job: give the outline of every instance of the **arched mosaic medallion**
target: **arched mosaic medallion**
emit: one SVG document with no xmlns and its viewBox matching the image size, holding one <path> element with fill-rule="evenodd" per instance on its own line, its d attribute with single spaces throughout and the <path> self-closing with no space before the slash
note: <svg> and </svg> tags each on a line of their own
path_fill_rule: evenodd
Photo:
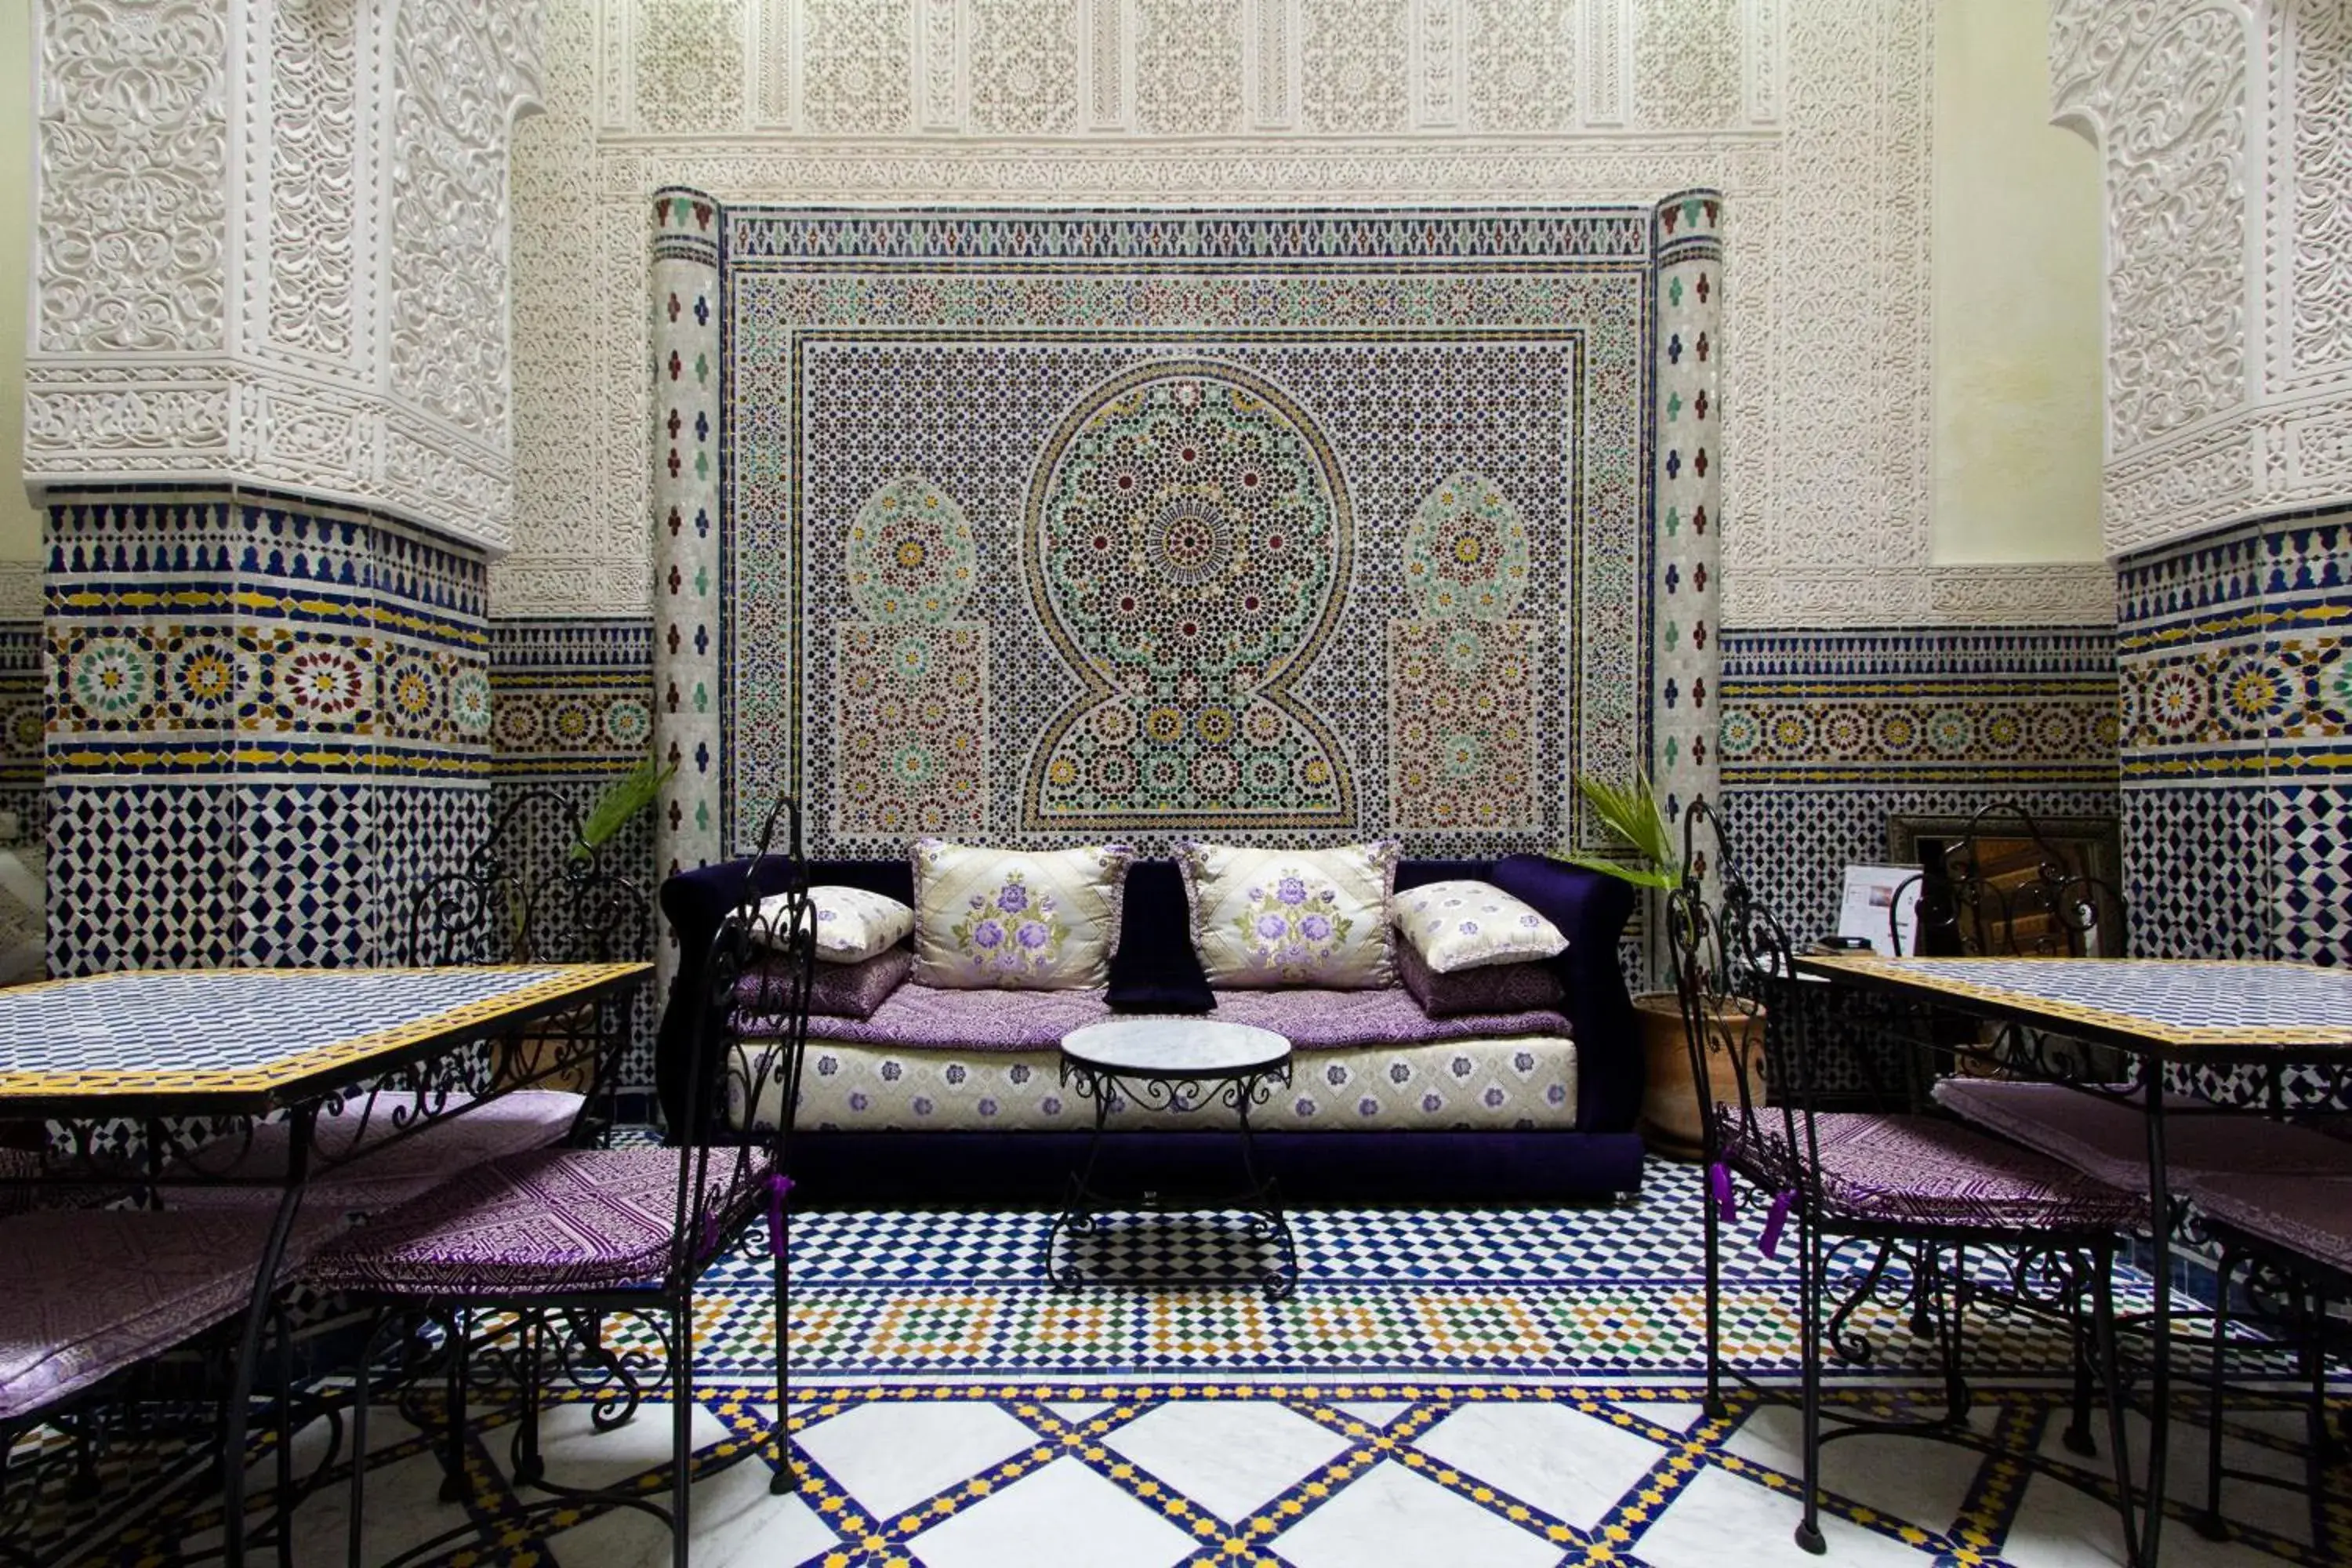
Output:
<svg viewBox="0 0 2352 1568">
<path fill-rule="evenodd" d="M 916 833 L 976 833 L 987 827 L 988 628 L 980 621 L 961 619 L 978 581 L 978 549 L 962 506 L 927 477 L 908 474 L 885 482 L 859 507 L 845 538 L 846 583 L 864 620 L 839 623 L 834 632 L 833 825 L 836 833 L 903 839 Z"/>
<path fill-rule="evenodd" d="M 1358 818 L 1355 783 L 1332 730 L 1294 689 L 1328 639 L 1347 592 L 1355 530 L 1344 477 L 1328 441 L 1298 404 L 1265 378 L 1215 361 L 1171 361 L 1136 366 L 1094 389 L 1060 425 L 1037 460 L 1024 520 L 1024 560 L 1034 613 L 1084 690 L 1041 731 L 1024 777 L 1024 823 L 1032 829 L 1104 827 L 1349 826 Z"/>
<path fill-rule="evenodd" d="M 1529 537 L 1522 511 L 1495 479 L 1460 469 L 1440 483 L 1417 507 L 1402 542 L 1400 563 L 1411 616 L 1391 624 L 1389 647 L 1391 811 L 1395 826 L 1420 830 L 1490 832 L 1530 826 L 1540 816 L 1536 784 L 1535 671 L 1543 655 L 1544 628 L 1539 622 L 1510 618 L 1526 597 L 1529 578 Z"/>
</svg>

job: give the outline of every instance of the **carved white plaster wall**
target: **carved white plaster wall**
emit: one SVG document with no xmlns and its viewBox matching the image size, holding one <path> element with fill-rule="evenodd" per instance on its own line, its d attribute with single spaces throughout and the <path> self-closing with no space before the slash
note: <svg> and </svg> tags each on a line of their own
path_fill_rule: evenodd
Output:
<svg viewBox="0 0 2352 1568">
<path fill-rule="evenodd" d="M 2102 527 L 2110 553 L 2144 550 L 2253 515 L 2352 500 L 2352 6 L 2340 0 L 2053 1 L 2051 53 L 2053 117 L 2085 131 L 2101 148 L 2105 180 L 2107 426 Z"/>
<path fill-rule="evenodd" d="M 493 605 L 501 616 L 643 613 L 648 602 L 645 274 L 651 191 L 677 183 L 736 201 L 871 204 L 1336 205 L 1640 202 L 1699 184 L 1727 192 L 1727 268 L 1738 278 L 1726 327 L 1726 619 L 1734 626 L 2084 623 L 2113 616 L 2113 577 L 2102 567 L 1936 568 L 1930 546 L 1928 217 L 1931 0 L 965 0 L 950 26 L 929 0 L 551 0 L 543 119 L 522 129 L 516 152 L 516 550 L 493 574 Z"/>
<path fill-rule="evenodd" d="M 37 237 L 26 410 L 25 477 L 33 487 L 166 479 L 252 484 L 379 508 L 495 552 L 511 540 L 512 476 L 508 335 L 509 130 L 538 90 L 541 0 L 42 0 L 37 19 Z"/>
</svg>

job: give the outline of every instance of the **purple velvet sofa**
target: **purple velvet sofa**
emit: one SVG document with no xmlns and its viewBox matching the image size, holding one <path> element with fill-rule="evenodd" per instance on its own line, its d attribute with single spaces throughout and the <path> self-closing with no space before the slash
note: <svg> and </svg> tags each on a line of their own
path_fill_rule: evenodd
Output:
<svg viewBox="0 0 2352 1568">
<path fill-rule="evenodd" d="M 1485 878 L 1538 909 L 1570 939 L 1554 964 L 1574 1059 L 1573 1104 L 1544 1128 L 1292 1130 L 1260 1124 L 1256 1152 L 1295 1201 L 1555 1201 L 1624 1194 L 1639 1188 L 1643 1146 L 1635 1129 L 1644 1063 L 1617 947 L 1633 901 L 1626 884 L 1535 855 L 1494 860 L 1405 860 L 1398 871 L 1398 889 L 1455 878 Z M 809 1128 L 794 1133 L 793 1179 L 814 1202 L 1036 1201 L 1056 1197 L 1087 1142 L 1082 1130 L 1004 1131 L 966 1126 L 903 1131 Z M 1123 933 L 1104 999 L 1115 1012 L 1209 1012 L 1216 1004 L 1191 945 L 1181 880 L 1172 861 L 1142 859 L 1130 868 L 1123 906 Z M 660 903 L 680 942 L 682 960 L 657 1039 L 657 1082 L 665 1110 L 675 1123 L 690 1057 L 702 960 L 719 924 L 742 891 L 749 861 L 736 860 L 669 878 L 661 889 Z M 1229 1184 L 1236 1161 L 1231 1132 L 1127 1130 L 1106 1141 L 1101 1178 L 1165 1190 Z M 853 886 L 911 900 L 911 870 L 907 861 L 814 861 L 811 883 Z M 986 993 L 989 1006 L 1045 1005 L 1045 997 L 1070 1006 L 1072 993 Z M 1228 1015 L 1266 1006 L 1267 994 L 1224 994 Z M 761 868 L 759 891 L 782 877 L 782 864 Z M 1317 1059 L 1301 1044 L 1301 1067 Z"/>
</svg>

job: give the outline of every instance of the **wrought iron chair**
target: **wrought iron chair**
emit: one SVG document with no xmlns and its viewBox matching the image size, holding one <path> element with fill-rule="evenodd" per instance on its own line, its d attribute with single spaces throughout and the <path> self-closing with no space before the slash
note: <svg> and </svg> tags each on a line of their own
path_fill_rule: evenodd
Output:
<svg viewBox="0 0 2352 1568">
<path fill-rule="evenodd" d="M 2226 1478 L 2293 1489 L 2295 1483 L 2264 1473 L 2224 1465 L 2225 1407 L 2232 1321 L 2252 1322 L 2267 1331 L 2270 1349 L 2291 1348 L 2305 1378 L 2301 1402 L 2305 1418 L 2306 1460 L 2302 1488 L 2308 1500 L 2312 1542 L 2324 1554 L 2330 1542 L 2326 1486 L 2330 1462 L 2342 1453 L 2337 1437 L 2328 1430 L 2326 1371 L 2329 1356 L 2352 1352 L 2352 1332 L 2331 1311 L 2331 1304 L 2352 1300 L 2352 1149 L 2331 1177 L 2195 1173 L 2182 1183 L 2207 1234 L 2219 1247 L 2210 1355 L 2207 1500 L 2197 1525 L 2210 1540 L 2227 1537 L 2221 1510 L 2222 1483 Z M 2244 1272 L 2232 1313 L 2233 1283 Z"/>
<path fill-rule="evenodd" d="M 1803 1515 L 1794 1535 L 1802 1549 L 1820 1553 L 1821 1450 L 1826 1442 L 1873 1433 L 1927 1435 L 1964 1431 L 1970 1400 L 1964 1377 L 1966 1307 L 1989 1292 L 1969 1281 L 1969 1249 L 1994 1249 L 2010 1260 L 2008 1300 L 2064 1320 L 2083 1342 L 2082 1296 L 2090 1296 L 2089 1335 L 2108 1398 L 2109 1436 L 2128 1545 L 2134 1531 L 2116 1352 L 2112 1268 L 2119 1232 L 2141 1222 L 2144 1205 L 2047 1159 L 1941 1118 L 1903 1110 L 1859 1111 L 1816 1109 L 1822 1071 L 1782 925 L 1748 884 L 1714 809 L 1701 799 L 1684 815 L 1684 881 L 1668 898 L 1666 929 L 1695 1077 L 1710 1105 L 1705 1121 L 1707 1408 L 1720 1415 L 1726 1371 L 1766 1399 L 1786 1401 L 1723 1362 L 1720 1341 L 1721 1229 L 1741 1183 L 1769 1205 L 1763 1245 L 1772 1254 L 1791 1225 L 1796 1241 L 1800 1328 Z M 1937 1335 L 1947 1396 L 1943 1414 L 1930 1420 L 1860 1420 L 1824 1434 L 1821 1418 L 1825 1348 L 1850 1363 L 1869 1360 L 1867 1338 L 1849 1329 L 1854 1311 L 1886 1282 L 1895 1258 L 1917 1260 L 1910 1287 L 1915 1326 Z M 1831 1299 L 1830 1269 L 1853 1255 L 1858 1278 L 1839 1300 Z M 1711 874 L 1720 892 L 1710 903 L 1704 879 Z"/>
<path fill-rule="evenodd" d="M 495 1518 L 478 1516 L 394 1559 L 407 1563 L 469 1536 L 528 1525 L 554 1512 L 596 1505 L 637 1510 L 663 1521 L 671 1530 L 675 1562 L 683 1568 L 689 1551 L 696 1286 L 751 1222 L 765 1215 L 778 1300 L 777 1491 L 792 1487 L 785 1426 L 785 1156 L 790 1118 L 770 1132 L 740 1137 L 726 1131 L 724 1110 L 731 1092 L 756 1104 L 777 1077 L 791 1105 L 804 1053 L 815 931 L 803 872 L 798 807 L 787 800 L 771 813 L 753 867 L 767 859 L 778 821 L 789 817 L 791 871 L 784 892 L 755 904 L 747 894 L 713 943 L 683 1122 L 666 1147 L 545 1149 L 489 1161 L 345 1234 L 312 1260 L 310 1280 L 375 1302 L 381 1325 L 416 1311 L 458 1324 L 469 1314 L 505 1313 L 522 1405 L 513 1451 L 514 1480 L 549 1495 Z M 550 1351 L 568 1368 L 575 1350 L 604 1379 L 593 1425 L 606 1430 L 634 1415 L 639 1392 L 627 1363 L 605 1342 L 601 1324 L 634 1319 L 659 1346 L 674 1405 L 669 1507 L 641 1482 L 581 1489 L 549 1479 L 540 1450 L 539 1403 Z M 372 1336 L 356 1405 L 350 1521 L 350 1560 L 362 1560 L 369 1368 L 381 1335 Z M 763 964 L 754 1020 L 739 1000 L 739 981 L 757 963 Z M 731 1047 L 756 1026 L 768 1047 L 742 1053 Z M 729 1083 L 729 1073 L 750 1073 L 751 1082 Z"/>
</svg>

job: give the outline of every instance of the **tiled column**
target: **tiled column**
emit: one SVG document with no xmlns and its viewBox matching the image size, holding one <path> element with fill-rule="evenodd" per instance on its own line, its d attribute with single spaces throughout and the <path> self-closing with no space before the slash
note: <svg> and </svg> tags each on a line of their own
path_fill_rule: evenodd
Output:
<svg viewBox="0 0 2352 1568">
<path fill-rule="evenodd" d="M 409 903 L 424 879 L 455 866 L 486 825 L 489 713 L 482 557 L 377 515 L 241 492 L 119 491 L 51 500 L 45 619 L 50 965 L 59 975 L 134 966 L 383 963 L 399 958 Z"/>
<path fill-rule="evenodd" d="M 2288 958 L 2336 964 L 2352 959 L 2352 836 L 2345 826 L 2352 799 L 2352 652 L 2342 629 L 2352 617 L 2352 524 L 2338 517 L 2249 523 L 2185 544 L 2128 557 L 2122 563 L 2118 622 L 2124 859 L 2134 950 L 2147 956 Z"/>
<path fill-rule="evenodd" d="M 1721 425 L 1719 356 L 1723 283 L 1720 199 L 1714 192 L 1691 192 L 1662 203 L 1656 211 L 1656 287 L 1655 489 L 1652 574 L 1652 775 L 1670 816 L 1676 820 L 1690 800 L 1716 798 L 1718 774 L 1716 732 L 1719 683 Z"/>
<path fill-rule="evenodd" d="M 677 769 L 656 806 L 656 864 L 662 876 L 722 858 L 719 776 L 722 751 L 719 631 L 720 384 L 717 203 L 698 192 L 668 188 L 656 194 L 652 285 L 654 627 L 656 750 Z"/>
</svg>

